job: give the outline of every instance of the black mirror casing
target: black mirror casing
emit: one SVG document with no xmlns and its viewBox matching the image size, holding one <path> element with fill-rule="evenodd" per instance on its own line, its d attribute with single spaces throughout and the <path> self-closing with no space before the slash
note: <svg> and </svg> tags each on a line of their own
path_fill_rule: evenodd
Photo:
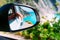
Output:
<svg viewBox="0 0 60 40">
<path fill-rule="evenodd" d="M 0 31 L 5 31 L 9 32 L 10 31 L 8 25 L 9 27 L 8 22 L 8 10 L 14 5 L 11 3 L 9 4 L 7 4 L 1 7 L 0 10 Z"/>
<path fill-rule="evenodd" d="M 7 4 L 1 7 L 0 10 L 0 31 L 13 32 L 24 30 L 30 28 L 34 27 L 35 26 L 39 23 L 40 19 L 39 15 L 36 9 L 33 8 L 25 5 L 16 4 L 10 3 L 11 4 Z M 8 19 L 8 11 L 11 7 L 15 7 L 13 6 L 22 6 L 30 8 L 33 10 L 34 10 L 37 20 L 36 24 L 30 27 L 22 29 L 16 30 L 14 31 L 10 30 Z M 14 11 L 15 13 L 15 8 Z"/>
</svg>

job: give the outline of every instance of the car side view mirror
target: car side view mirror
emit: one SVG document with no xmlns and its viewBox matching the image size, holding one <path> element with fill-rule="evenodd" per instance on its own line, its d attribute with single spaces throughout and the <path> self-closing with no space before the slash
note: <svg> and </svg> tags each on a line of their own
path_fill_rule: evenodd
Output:
<svg viewBox="0 0 60 40">
<path fill-rule="evenodd" d="M 8 22 L 8 25 L 7 23 L 8 27 L 8 29 L 6 26 L 6 29 L 8 32 L 12 32 L 19 31 L 31 28 L 35 26 L 39 23 L 40 20 L 38 19 L 40 19 L 39 16 L 38 12 L 36 11 L 37 10 L 29 6 L 23 5 L 18 4 L 20 5 L 16 4 L 15 4 L 9 8 L 7 12 L 8 16 L 7 15 L 8 19 L 7 18 Z M 3 28 L 4 30 L 4 27 Z M 1 30 L 0 29 L 0 31 L 1 31 Z M 10 31 L 8 31 L 8 30 L 9 30 Z"/>
</svg>

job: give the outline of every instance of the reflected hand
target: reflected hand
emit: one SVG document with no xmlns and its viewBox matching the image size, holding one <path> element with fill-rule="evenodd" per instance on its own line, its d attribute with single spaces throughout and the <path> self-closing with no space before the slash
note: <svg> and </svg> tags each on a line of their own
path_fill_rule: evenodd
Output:
<svg viewBox="0 0 60 40">
<path fill-rule="evenodd" d="M 23 19 L 23 15 L 20 13 L 16 13 L 16 16 L 20 19 L 22 20 Z"/>
</svg>

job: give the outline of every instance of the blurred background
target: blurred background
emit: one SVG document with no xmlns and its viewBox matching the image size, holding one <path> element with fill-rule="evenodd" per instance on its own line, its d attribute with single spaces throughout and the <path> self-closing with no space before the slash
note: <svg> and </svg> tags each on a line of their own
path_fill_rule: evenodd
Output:
<svg viewBox="0 0 60 40">
<path fill-rule="evenodd" d="M 30 29 L 25 30 L 23 31 L 17 32 L 14 34 L 19 35 L 25 37 L 26 39 L 37 40 L 60 40 L 60 0 L 0 0 L 0 7 L 8 3 L 17 3 L 15 2 L 22 4 L 29 5 L 35 8 L 38 12 L 40 16 L 40 23 L 34 27 Z"/>
</svg>

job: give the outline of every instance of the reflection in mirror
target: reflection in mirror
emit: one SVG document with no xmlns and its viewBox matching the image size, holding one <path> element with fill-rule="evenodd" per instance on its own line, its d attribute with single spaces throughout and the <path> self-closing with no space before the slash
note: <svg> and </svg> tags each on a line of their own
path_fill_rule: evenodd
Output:
<svg viewBox="0 0 60 40">
<path fill-rule="evenodd" d="M 16 13 L 14 13 L 13 9 L 10 9 L 8 13 L 8 17 L 10 29 L 13 31 L 23 29 L 30 27 L 36 24 L 37 21 L 36 16 L 34 10 L 33 10 L 30 8 L 22 6 L 15 6 L 15 9 Z"/>
</svg>

